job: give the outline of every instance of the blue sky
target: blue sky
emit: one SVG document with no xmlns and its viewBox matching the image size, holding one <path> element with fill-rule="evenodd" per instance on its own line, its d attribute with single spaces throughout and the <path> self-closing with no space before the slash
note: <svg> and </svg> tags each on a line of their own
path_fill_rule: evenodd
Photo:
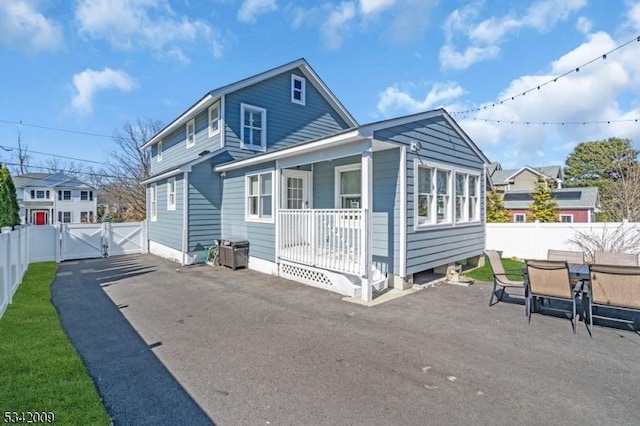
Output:
<svg viewBox="0 0 640 426">
<path fill-rule="evenodd" d="M 452 112 L 471 111 L 453 116 L 491 160 L 501 162 L 505 168 L 562 164 L 577 142 L 618 136 L 631 138 L 640 148 L 640 102 L 640 41 L 631 43 L 602 59 L 603 54 L 640 35 L 640 1 L 610 0 L 542 0 L 534 1 L 378 0 L 314 1 L 257 0 L 1 0 L 0 5 L 0 54 L 2 96 L 0 100 L 0 148 L 0 161 L 12 162 L 18 133 L 31 152 L 31 164 L 36 165 L 48 158 L 33 151 L 103 162 L 113 143 L 109 136 L 126 121 L 148 118 L 168 123 L 208 91 L 299 58 L 303 56 L 361 124 L 440 107 Z M 589 62 L 595 58 L 599 59 L 525 96 L 515 96 Z M 587 124 L 525 124 L 586 122 Z M 54 128 L 103 136 L 58 131 Z M 509 101 L 491 106 L 505 97 Z"/>
</svg>

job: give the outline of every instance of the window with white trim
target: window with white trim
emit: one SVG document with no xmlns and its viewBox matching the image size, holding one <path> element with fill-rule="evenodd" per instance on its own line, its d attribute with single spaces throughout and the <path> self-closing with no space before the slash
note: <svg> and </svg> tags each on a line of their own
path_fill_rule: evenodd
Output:
<svg viewBox="0 0 640 426">
<path fill-rule="evenodd" d="M 167 210 L 176 210 L 176 195 L 175 178 L 170 178 L 167 182 Z"/>
<path fill-rule="evenodd" d="M 65 212 L 59 211 L 58 214 L 58 221 L 64 223 L 71 223 L 71 212 Z"/>
<path fill-rule="evenodd" d="M 157 162 L 161 162 L 163 158 L 163 142 L 162 140 L 158 142 L 157 147 Z"/>
<path fill-rule="evenodd" d="M 186 147 L 189 148 L 194 146 L 195 144 L 195 119 L 192 119 L 186 123 Z"/>
<path fill-rule="evenodd" d="M 48 190 L 31 190 L 31 199 L 49 199 L 50 197 L 50 191 Z"/>
<path fill-rule="evenodd" d="M 459 170 L 453 167 L 434 164 L 423 164 L 416 162 L 417 169 L 415 173 L 415 196 L 414 201 L 416 206 L 415 219 L 415 227 L 439 224 L 457 224 L 478 221 L 480 216 L 479 207 L 479 188 L 480 174 Z"/>
<path fill-rule="evenodd" d="M 241 148 L 246 149 L 259 150 L 266 151 L 266 110 L 262 108 L 257 107 L 246 104 L 241 104 Z"/>
<path fill-rule="evenodd" d="M 80 199 L 83 201 L 88 201 L 89 199 L 89 191 L 81 191 L 80 194 Z"/>
<path fill-rule="evenodd" d="M 479 181 L 480 181 L 479 176 L 473 175 L 468 175 L 468 191 L 469 195 L 468 204 L 468 217 L 469 221 L 475 221 L 479 220 L 480 216 L 479 205 L 479 192 L 480 194 Z"/>
<path fill-rule="evenodd" d="M 513 222 L 516 223 L 526 223 L 526 214 L 520 213 L 515 213 L 513 216 Z"/>
<path fill-rule="evenodd" d="M 560 222 L 565 223 L 572 223 L 573 221 L 573 215 L 571 214 L 560 214 L 559 217 Z"/>
<path fill-rule="evenodd" d="M 265 221 L 273 221 L 273 171 L 268 172 L 255 174 L 246 176 L 246 216 L 248 220 Z"/>
<path fill-rule="evenodd" d="M 350 164 L 352 165 L 339 166 L 335 167 L 335 190 L 336 198 L 335 207 L 341 209 L 360 209 L 362 204 L 361 201 L 362 194 L 361 187 L 361 164 Z"/>
<path fill-rule="evenodd" d="M 71 191 L 69 190 L 59 190 L 58 193 L 58 200 L 63 201 L 70 201 L 71 199 Z"/>
<path fill-rule="evenodd" d="M 86 211 L 81 211 L 80 214 L 80 222 L 83 223 L 91 223 L 92 221 L 92 216 L 93 216 L 92 212 Z"/>
<path fill-rule="evenodd" d="M 306 80 L 299 76 L 292 74 L 291 77 L 291 102 L 296 104 L 305 105 L 306 101 Z"/>
<path fill-rule="evenodd" d="M 208 111 L 209 133 L 209 137 L 212 137 L 220 133 L 220 102 L 218 101 L 209 107 Z"/>
<path fill-rule="evenodd" d="M 156 183 L 152 183 L 150 187 L 150 217 L 151 221 L 156 221 L 157 219 L 157 187 Z"/>
</svg>

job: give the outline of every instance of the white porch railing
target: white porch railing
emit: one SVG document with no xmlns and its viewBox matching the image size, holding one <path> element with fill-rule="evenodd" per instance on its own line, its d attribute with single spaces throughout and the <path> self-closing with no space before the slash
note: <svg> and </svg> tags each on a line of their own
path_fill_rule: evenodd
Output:
<svg viewBox="0 0 640 426">
<path fill-rule="evenodd" d="M 365 252 L 363 233 L 366 228 L 364 209 L 304 209 L 300 210 L 278 210 L 279 229 L 278 240 L 280 259 L 330 270 L 363 276 L 365 269 Z"/>
</svg>

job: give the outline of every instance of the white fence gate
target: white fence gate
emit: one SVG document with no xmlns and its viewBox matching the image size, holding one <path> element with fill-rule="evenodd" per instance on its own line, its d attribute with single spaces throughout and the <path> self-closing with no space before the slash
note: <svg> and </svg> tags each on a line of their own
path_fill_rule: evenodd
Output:
<svg viewBox="0 0 640 426">
<path fill-rule="evenodd" d="M 147 226 L 145 221 L 133 223 L 73 224 L 43 225 L 39 226 L 26 226 L 8 233 L 0 233 L 0 319 L 16 291 L 29 264 L 33 262 L 54 261 L 58 262 L 66 260 L 93 258 L 130 254 L 148 253 Z"/>
</svg>

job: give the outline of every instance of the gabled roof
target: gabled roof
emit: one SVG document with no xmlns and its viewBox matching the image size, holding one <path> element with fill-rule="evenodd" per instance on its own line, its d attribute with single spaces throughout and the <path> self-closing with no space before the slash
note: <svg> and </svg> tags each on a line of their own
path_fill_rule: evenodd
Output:
<svg viewBox="0 0 640 426">
<path fill-rule="evenodd" d="M 144 149 L 157 143 L 166 135 L 185 123 L 224 95 L 234 92 L 284 73 L 289 72 L 297 68 L 301 71 L 304 75 L 318 90 L 323 97 L 329 102 L 345 121 L 349 127 L 357 126 L 357 122 L 325 84 L 307 62 L 303 57 L 297 60 L 272 69 L 210 91 L 188 109 L 161 130 L 140 148 Z"/>
<path fill-rule="evenodd" d="M 13 178 L 16 189 L 22 189 L 28 187 L 57 188 L 71 188 L 94 189 L 93 187 L 75 178 L 60 172 L 52 174 L 34 173 L 29 173 L 16 176 Z"/>
<path fill-rule="evenodd" d="M 570 209 L 575 208 L 588 209 L 594 209 L 598 207 L 598 187 L 581 187 L 579 188 L 565 188 L 552 190 L 552 197 L 555 198 L 560 209 Z M 528 209 L 533 200 L 531 191 L 524 190 L 508 191 L 504 195 L 504 204 L 507 209 Z"/>
<path fill-rule="evenodd" d="M 525 166 L 518 169 L 503 170 L 497 169 L 491 174 L 492 182 L 497 185 L 506 184 L 518 175 L 524 171 L 528 171 L 539 176 L 558 181 L 558 180 L 562 181 L 562 170 L 561 166 L 547 166 L 537 167 Z"/>
<path fill-rule="evenodd" d="M 293 156 L 303 152 L 319 151 L 329 146 L 334 147 L 338 145 L 373 137 L 374 132 L 384 129 L 416 121 L 442 116 L 479 157 L 488 165 L 489 160 L 443 108 L 405 116 L 388 119 L 340 131 L 330 135 L 324 136 L 292 146 L 260 154 L 247 158 L 234 161 L 216 166 L 215 170 L 219 172 L 235 169 L 268 161 L 281 159 Z"/>
</svg>

